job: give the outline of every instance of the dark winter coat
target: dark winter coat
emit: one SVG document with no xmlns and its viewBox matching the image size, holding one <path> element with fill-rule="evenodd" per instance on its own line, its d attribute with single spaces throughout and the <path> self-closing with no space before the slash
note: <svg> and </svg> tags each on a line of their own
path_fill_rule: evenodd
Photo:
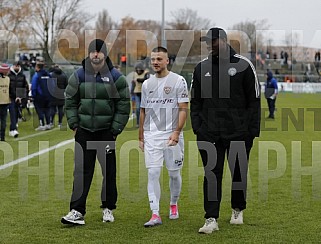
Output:
<svg viewBox="0 0 321 244">
<path fill-rule="evenodd" d="M 253 64 L 246 58 L 238 54 L 231 48 L 226 55 L 216 56 L 210 55 L 196 66 L 194 71 L 191 92 L 191 120 L 194 133 L 200 133 L 210 141 L 215 142 L 221 138 L 231 140 L 234 138 L 258 137 L 260 132 L 260 87 Z"/>
<path fill-rule="evenodd" d="M 120 134 L 126 125 L 129 118 L 130 108 L 129 91 L 126 79 L 118 70 L 113 67 L 108 57 L 107 59 L 107 63 L 101 71 L 96 75 L 88 57 L 82 63 L 83 67 L 79 69 L 69 78 L 65 93 L 66 98 L 65 105 L 66 115 L 69 127 L 72 129 L 79 127 L 93 132 L 106 129 L 111 131 L 115 135 Z"/>
<path fill-rule="evenodd" d="M 17 72 L 16 73 L 13 68 L 10 69 L 10 73 L 8 75 L 10 79 L 10 99 L 15 101 L 16 97 L 24 98 L 28 98 L 27 97 L 29 90 L 29 86 L 25 76 L 21 68 L 19 68 L 21 69 Z"/>
<path fill-rule="evenodd" d="M 56 67 L 52 70 L 51 76 L 54 80 L 54 85 L 55 83 L 53 94 L 53 98 L 51 104 L 51 105 L 55 106 L 59 106 L 64 105 L 65 101 L 65 98 L 64 93 L 68 83 L 68 79 L 66 75 L 64 74 L 60 68 Z"/>
</svg>

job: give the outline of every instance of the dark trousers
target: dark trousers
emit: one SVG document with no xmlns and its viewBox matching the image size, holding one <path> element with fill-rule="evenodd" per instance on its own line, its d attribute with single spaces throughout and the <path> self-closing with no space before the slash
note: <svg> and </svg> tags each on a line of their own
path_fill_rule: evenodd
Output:
<svg viewBox="0 0 321 244">
<path fill-rule="evenodd" d="M 51 114 L 50 119 L 52 124 L 54 124 L 54 120 L 56 112 L 58 111 L 58 124 L 62 124 L 62 120 L 64 115 L 64 105 L 55 105 L 51 106 Z"/>
<path fill-rule="evenodd" d="M 39 120 L 40 121 L 42 126 L 46 124 L 49 125 L 50 123 L 50 100 L 48 100 L 39 98 L 35 100 L 34 99 L 34 103 Z"/>
<path fill-rule="evenodd" d="M 253 143 L 253 138 L 237 138 L 233 141 L 229 140 L 219 139 L 217 142 L 213 143 L 208 142 L 202 135 L 198 134 L 197 137 L 197 142 L 204 168 L 205 174 L 203 184 L 205 218 L 219 218 L 219 213 L 222 194 L 222 181 L 225 157 L 227 154 L 229 167 L 231 172 L 232 183 L 231 194 L 231 207 L 234 209 L 238 208 L 243 211 L 246 207 L 246 194 L 247 182 L 248 160 Z"/>
<path fill-rule="evenodd" d="M 5 134 L 6 124 L 7 112 L 8 106 L 6 103 L 5 105 L 1 104 L 0 107 L 0 140 L 3 141 L 5 140 Z"/>
<path fill-rule="evenodd" d="M 111 210 L 116 208 L 117 195 L 116 178 L 116 166 L 115 145 L 115 141 L 112 133 L 108 130 L 104 130 L 95 132 L 91 132 L 80 128 L 78 128 L 75 137 L 75 157 L 73 190 L 70 205 L 70 210 L 75 209 L 84 215 L 86 212 L 86 201 L 93 177 L 95 167 L 96 155 L 102 170 L 103 180 L 102 185 L 101 196 L 102 208 L 107 208 Z"/>
<path fill-rule="evenodd" d="M 18 121 L 18 106 L 14 100 L 9 104 L 10 123 L 10 131 L 16 130 L 17 129 L 16 125 Z"/>
<path fill-rule="evenodd" d="M 269 111 L 269 116 L 270 118 L 274 118 L 275 107 L 276 99 L 277 98 L 273 99 L 267 98 L 267 100 Z"/>
</svg>

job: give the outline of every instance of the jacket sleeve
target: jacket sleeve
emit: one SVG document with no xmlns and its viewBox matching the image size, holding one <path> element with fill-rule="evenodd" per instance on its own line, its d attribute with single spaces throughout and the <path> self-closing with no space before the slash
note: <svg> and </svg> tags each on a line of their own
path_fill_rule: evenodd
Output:
<svg viewBox="0 0 321 244">
<path fill-rule="evenodd" d="M 66 116 L 69 127 L 73 130 L 78 127 L 79 124 L 78 109 L 80 101 L 79 81 L 76 72 L 74 74 L 69 77 L 68 84 L 65 90 L 65 106 Z"/>
<path fill-rule="evenodd" d="M 123 75 L 119 77 L 115 83 L 118 94 L 118 96 L 114 98 L 115 108 L 113 119 L 111 127 L 111 132 L 115 135 L 117 135 L 121 133 L 128 122 L 130 110 L 130 106 L 129 91 L 127 82 L 125 77 Z"/>
<path fill-rule="evenodd" d="M 28 82 L 26 78 L 26 76 L 24 76 L 24 82 L 25 94 L 25 98 L 28 98 L 29 90 L 29 86 Z"/>
<path fill-rule="evenodd" d="M 35 73 L 32 78 L 31 83 L 31 88 L 32 96 L 34 99 L 37 95 L 38 83 L 38 73 Z"/>
<path fill-rule="evenodd" d="M 260 94 L 261 94 L 260 90 L 261 90 L 259 81 L 257 77 L 255 69 L 253 65 L 249 65 L 247 69 L 246 68 L 246 73 L 244 87 L 245 93 L 247 100 L 247 105 L 249 120 L 249 128 L 248 128 L 250 136 L 254 137 L 258 137 L 260 134 L 260 130 L 261 108 L 261 103 Z"/>
<path fill-rule="evenodd" d="M 195 135 L 200 128 L 202 124 L 202 120 L 200 115 L 202 110 L 203 104 L 203 100 L 201 96 L 201 83 L 200 74 L 199 69 L 200 71 L 200 66 L 198 65 L 195 69 L 193 73 L 193 77 L 191 87 L 191 101 L 190 112 L 192 128 Z"/>
</svg>

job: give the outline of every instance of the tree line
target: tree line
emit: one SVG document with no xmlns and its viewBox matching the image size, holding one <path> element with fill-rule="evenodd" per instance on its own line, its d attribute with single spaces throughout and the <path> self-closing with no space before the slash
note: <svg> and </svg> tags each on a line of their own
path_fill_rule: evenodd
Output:
<svg viewBox="0 0 321 244">
<path fill-rule="evenodd" d="M 0 0 L 0 41 L 3 45 L 2 52 L 2 60 L 10 59 L 10 51 L 19 48 L 23 49 L 38 47 L 42 49 L 44 58 L 48 63 L 53 62 L 57 59 L 79 62 L 87 55 L 86 47 L 93 38 L 105 39 L 109 49 L 109 54 L 113 61 L 118 60 L 121 54 L 131 55 L 136 58 L 147 56 L 149 42 L 152 41 L 156 44 L 161 45 L 161 23 L 154 20 L 137 20 L 129 16 L 125 16 L 118 22 L 114 21 L 105 8 L 95 18 L 83 10 L 83 0 L 10 0 Z M 186 45 L 184 51 L 186 56 L 195 56 L 200 55 L 202 51 L 199 39 L 202 30 L 204 31 L 215 25 L 209 18 L 199 17 L 197 11 L 187 8 L 171 11 L 171 18 L 165 25 L 168 35 L 167 47 L 170 54 L 176 55 L 183 46 L 184 40 Z M 236 47 L 240 46 L 249 47 L 247 52 L 254 52 L 259 46 L 264 46 L 264 37 L 256 35 L 256 29 L 268 29 L 267 20 L 257 21 L 247 20 L 233 25 L 230 29 L 243 31 L 246 35 L 246 39 L 238 34 L 233 35 L 242 43 L 234 43 Z M 136 43 L 129 41 L 129 35 Z M 188 45 L 186 39 L 191 40 Z"/>
</svg>

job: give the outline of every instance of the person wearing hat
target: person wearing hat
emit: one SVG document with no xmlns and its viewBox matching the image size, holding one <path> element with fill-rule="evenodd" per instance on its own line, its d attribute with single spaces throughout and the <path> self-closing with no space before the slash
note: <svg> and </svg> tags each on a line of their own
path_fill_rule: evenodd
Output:
<svg viewBox="0 0 321 244">
<path fill-rule="evenodd" d="M 260 135 L 260 85 L 253 64 L 246 58 L 236 53 L 227 42 L 227 35 L 224 29 L 216 27 L 210 29 L 205 36 L 200 37 L 200 42 L 206 42 L 209 53 L 208 57 L 195 66 L 191 90 L 191 105 L 190 112 L 193 131 L 196 135 L 198 148 L 203 163 L 205 174 L 203 188 L 204 197 L 205 225 L 199 229 L 199 233 L 209 234 L 217 230 L 222 190 L 222 180 L 225 155 L 227 155 L 228 163 L 232 176 L 231 205 L 232 209 L 231 224 L 243 224 L 243 211 L 246 207 L 246 195 L 248 160 L 254 138 Z"/>
<path fill-rule="evenodd" d="M 10 69 L 8 65 L 6 64 L 1 64 L 0 67 L 0 141 L 5 141 L 5 138 L 6 122 L 8 105 L 10 104 L 10 98 L 9 94 L 11 93 L 10 84 L 10 80 L 8 76 L 7 75 Z"/>
<path fill-rule="evenodd" d="M 114 222 L 113 210 L 116 208 L 117 196 L 115 142 L 116 138 L 124 129 L 129 117 L 130 110 L 129 91 L 126 79 L 113 65 L 107 54 L 107 48 L 105 42 L 99 39 L 95 39 L 89 44 L 88 51 L 88 57 L 82 61 L 82 67 L 75 71 L 68 80 L 68 84 L 65 90 L 65 108 L 68 125 L 75 133 L 75 149 L 73 189 L 70 204 L 70 212 L 60 220 L 64 224 L 81 225 L 85 224 L 84 217 L 86 213 L 86 202 L 94 172 L 96 155 L 101 166 L 103 178 L 101 194 L 101 207 L 103 210 L 103 222 Z"/>
</svg>

